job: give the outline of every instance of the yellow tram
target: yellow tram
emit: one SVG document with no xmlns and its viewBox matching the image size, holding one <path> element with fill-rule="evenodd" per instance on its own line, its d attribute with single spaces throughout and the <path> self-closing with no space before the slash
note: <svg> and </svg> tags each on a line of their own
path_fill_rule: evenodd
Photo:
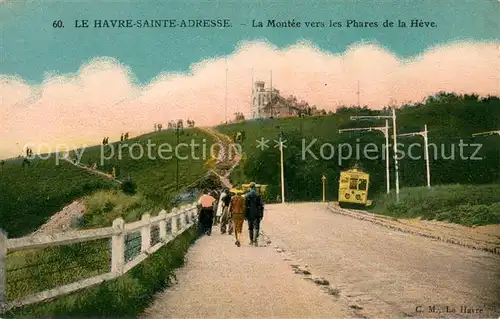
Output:
<svg viewBox="0 0 500 319">
<path fill-rule="evenodd" d="M 340 175 L 338 195 L 338 206 L 370 206 L 373 202 L 370 200 L 368 200 L 369 180 L 370 175 L 367 173 L 356 167 L 353 168 L 342 172 L 341 171 Z"/>
</svg>

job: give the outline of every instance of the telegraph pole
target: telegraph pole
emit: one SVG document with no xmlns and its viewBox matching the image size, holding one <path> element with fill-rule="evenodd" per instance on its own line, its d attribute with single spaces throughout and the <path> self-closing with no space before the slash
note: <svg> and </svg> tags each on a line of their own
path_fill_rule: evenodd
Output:
<svg viewBox="0 0 500 319">
<path fill-rule="evenodd" d="M 472 134 L 473 137 L 482 136 L 499 135 L 500 135 L 500 130 L 495 130 L 497 131 L 492 131 L 477 133 Z"/>
<path fill-rule="evenodd" d="M 179 158 L 178 154 L 179 136 L 179 121 L 176 126 L 176 191 L 180 190 L 179 189 Z"/>
<path fill-rule="evenodd" d="M 387 190 L 386 190 L 388 195 L 390 192 L 390 174 L 389 155 L 389 136 L 388 131 L 389 127 L 388 125 L 388 121 L 386 118 L 385 123 L 385 131 L 384 129 L 386 152 L 386 170 Z"/>
<path fill-rule="evenodd" d="M 358 79 L 357 88 L 357 104 L 359 108 L 360 106 L 360 82 Z"/>
<path fill-rule="evenodd" d="M 227 106 L 228 84 L 228 74 L 227 61 L 226 61 L 225 78 L 225 124 L 227 124 Z"/>
<path fill-rule="evenodd" d="M 281 197 L 282 203 L 285 203 L 284 183 L 284 168 L 283 151 L 283 147 L 282 132 L 280 132 L 279 142 L 280 154 L 280 162 L 281 180 Z"/>
<path fill-rule="evenodd" d="M 393 128 L 394 144 L 393 149 L 394 147 L 395 172 L 396 203 L 397 202 L 399 202 L 399 176 L 398 172 L 397 153 L 397 141 L 396 126 L 396 122 L 395 107 L 392 107 L 392 116 L 351 116 L 350 119 L 353 120 L 362 120 L 385 119 L 392 119 L 393 123 Z M 388 145 L 388 139 L 386 144 Z"/>
<path fill-rule="evenodd" d="M 428 134 L 427 125 L 424 126 L 424 131 L 411 133 L 408 133 L 397 135 L 401 137 L 421 135 L 424 139 L 424 148 L 425 146 L 424 154 L 426 162 L 426 167 L 427 187 L 431 189 L 430 176 L 430 166 L 429 162 L 428 143 Z"/>
<path fill-rule="evenodd" d="M 272 102 L 273 89 L 272 78 L 272 70 L 270 70 L 270 92 L 269 103 L 271 111 L 271 116 L 274 117 L 274 108 Z"/>
<path fill-rule="evenodd" d="M 389 127 L 388 124 L 388 120 L 386 120 L 386 126 L 382 127 L 373 127 L 361 128 L 341 129 L 340 128 L 339 133 L 351 131 L 379 131 L 383 132 L 386 140 L 386 189 L 388 195 L 390 191 L 390 183 L 389 162 L 389 144 L 388 140 L 389 136 L 388 131 Z"/>
<path fill-rule="evenodd" d="M 396 201 L 398 204 L 399 200 L 399 172 L 397 154 L 397 140 L 396 119 L 395 108 L 393 105 L 392 110 L 393 131 L 394 147 L 393 145 L 394 153 L 395 173 L 396 193 Z"/>
</svg>

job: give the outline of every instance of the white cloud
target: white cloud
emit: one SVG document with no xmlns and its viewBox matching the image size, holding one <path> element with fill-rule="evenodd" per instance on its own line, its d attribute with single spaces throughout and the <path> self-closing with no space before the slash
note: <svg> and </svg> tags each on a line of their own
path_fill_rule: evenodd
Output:
<svg viewBox="0 0 500 319">
<path fill-rule="evenodd" d="M 154 123 L 166 123 L 170 120 L 180 118 L 192 118 L 200 125 L 217 124 L 224 120 L 225 70 L 228 67 L 228 115 L 240 110 L 249 115 L 252 72 L 254 80 L 269 81 L 271 68 L 273 73 L 273 85 L 285 94 L 292 94 L 324 109 L 334 109 L 340 104 L 357 104 L 357 84 L 360 80 L 360 102 L 376 109 L 387 104 L 391 98 L 400 101 L 418 101 L 429 95 L 442 90 L 455 92 L 499 95 L 499 71 L 498 43 L 478 43 L 464 42 L 435 47 L 417 57 L 404 61 L 377 44 L 364 43 L 351 46 L 342 54 L 332 54 L 322 51 L 310 43 L 302 42 L 281 50 L 264 41 L 242 42 L 232 55 L 194 63 L 186 74 L 161 73 L 145 86 L 137 86 L 131 69 L 112 58 L 97 58 L 84 65 L 74 74 L 48 75 L 41 85 L 29 86 L 23 79 L 0 74 L 0 94 L 2 101 L 0 116 L 0 135 L 3 141 L 0 157 L 15 156 L 20 152 L 16 144 L 51 142 L 52 146 L 57 143 L 97 144 L 104 136 L 111 136 L 110 140 L 116 140 L 124 130 L 135 133 L 151 131 Z"/>
</svg>

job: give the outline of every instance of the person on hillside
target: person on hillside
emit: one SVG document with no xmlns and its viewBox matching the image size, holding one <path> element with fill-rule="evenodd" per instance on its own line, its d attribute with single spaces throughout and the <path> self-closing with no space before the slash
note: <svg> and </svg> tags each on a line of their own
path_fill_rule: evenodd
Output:
<svg viewBox="0 0 500 319">
<path fill-rule="evenodd" d="M 242 230 L 243 225 L 245 217 L 245 199 L 242 195 L 243 192 L 240 190 L 234 189 L 231 191 L 234 195 L 231 199 L 228 211 L 231 216 L 232 222 L 234 226 L 235 240 L 236 238 L 235 245 L 239 247 L 241 245 L 240 241 Z"/>
<path fill-rule="evenodd" d="M 210 195 L 208 190 L 204 190 L 203 194 L 200 198 L 198 202 L 198 206 L 200 210 L 199 216 L 199 220 L 201 231 L 205 234 L 209 236 L 211 235 L 212 228 L 214 215 L 214 205 L 215 201 L 216 201 L 214 197 Z"/>
<path fill-rule="evenodd" d="M 232 234 L 233 226 L 230 218 L 231 218 L 229 210 L 229 206 L 231 202 L 231 195 L 228 189 L 226 188 L 223 192 L 221 196 L 222 207 L 221 224 L 221 234 L 225 234 L 227 230 L 230 236 Z M 228 231 L 227 229 L 227 228 L 229 224 L 229 228 Z"/>
<path fill-rule="evenodd" d="M 260 230 L 260 223 L 263 217 L 264 209 L 264 205 L 261 196 L 257 193 L 256 189 L 256 185 L 253 181 L 250 184 L 250 191 L 246 194 L 245 199 L 246 204 L 245 209 L 245 218 L 248 222 L 249 229 L 250 245 L 258 246 L 258 238 Z"/>
</svg>

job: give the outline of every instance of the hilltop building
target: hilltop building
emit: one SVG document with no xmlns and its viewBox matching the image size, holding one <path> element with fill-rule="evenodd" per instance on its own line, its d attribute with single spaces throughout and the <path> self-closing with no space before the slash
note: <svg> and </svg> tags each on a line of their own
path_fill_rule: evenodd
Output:
<svg viewBox="0 0 500 319">
<path fill-rule="evenodd" d="M 281 96 L 279 90 L 273 88 L 271 93 L 271 89 L 265 87 L 265 81 L 255 81 L 252 91 L 252 118 L 257 119 L 257 118 L 284 117 L 294 117 L 304 115 L 316 115 L 322 112 L 317 110 L 315 106 L 310 107 L 308 103 L 302 100 L 301 101 L 297 101 L 296 97 L 292 96 L 286 97 Z"/>
<path fill-rule="evenodd" d="M 252 118 L 256 119 L 258 118 L 262 118 L 266 117 L 264 111 L 265 106 L 269 103 L 270 99 L 270 94 L 271 90 L 265 87 L 265 81 L 256 81 L 253 86 L 252 91 Z"/>
</svg>

